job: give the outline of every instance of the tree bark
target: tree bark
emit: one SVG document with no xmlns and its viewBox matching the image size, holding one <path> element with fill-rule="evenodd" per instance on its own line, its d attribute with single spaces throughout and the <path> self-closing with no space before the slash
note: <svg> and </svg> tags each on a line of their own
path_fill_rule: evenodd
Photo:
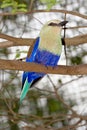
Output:
<svg viewBox="0 0 87 130">
<path fill-rule="evenodd" d="M 9 41 L 1 42 L 0 43 L 0 48 L 10 47 L 15 46 L 32 46 L 32 44 L 34 44 L 35 39 L 31 38 L 18 38 L 10 36 L 9 36 L 5 34 L 0 33 L 0 38 L 7 40 Z M 69 46 L 74 45 L 74 46 L 82 44 L 87 43 L 87 34 L 82 35 L 76 36 L 72 38 L 66 38 L 64 39 L 67 46 Z"/>
<path fill-rule="evenodd" d="M 59 65 L 53 68 L 54 67 L 47 67 L 40 64 L 32 63 L 27 63 L 22 61 L 10 60 L 6 60 L 0 59 L 0 69 L 5 70 L 14 70 L 25 71 L 29 71 L 33 72 L 31 71 L 38 72 L 53 74 L 57 74 L 68 75 L 86 75 L 87 73 L 87 64 L 78 65 L 72 66 Z"/>
</svg>

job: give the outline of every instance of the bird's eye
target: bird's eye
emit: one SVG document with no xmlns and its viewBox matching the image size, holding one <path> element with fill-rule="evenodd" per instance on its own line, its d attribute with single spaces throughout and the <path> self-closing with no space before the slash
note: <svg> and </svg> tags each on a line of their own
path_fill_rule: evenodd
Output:
<svg viewBox="0 0 87 130">
<path fill-rule="evenodd" d="M 57 24 L 52 22 L 47 25 L 49 26 L 56 26 Z"/>
</svg>

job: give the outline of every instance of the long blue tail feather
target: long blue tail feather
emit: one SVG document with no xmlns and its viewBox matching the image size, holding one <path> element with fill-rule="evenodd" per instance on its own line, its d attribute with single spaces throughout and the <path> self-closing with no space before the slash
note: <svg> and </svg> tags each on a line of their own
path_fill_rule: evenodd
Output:
<svg viewBox="0 0 87 130">
<path fill-rule="evenodd" d="M 21 103 L 23 99 L 24 99 L 30 87 L 32 82 L 28 83 L 27 77 L 26 79 L 21 93 L 20 99 L 20 103 Z"/>
</svg>

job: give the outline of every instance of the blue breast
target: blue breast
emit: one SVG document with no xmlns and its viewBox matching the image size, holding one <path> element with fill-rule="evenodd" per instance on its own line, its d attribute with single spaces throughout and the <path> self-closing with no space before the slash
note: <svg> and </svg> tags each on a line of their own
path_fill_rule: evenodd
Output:
<svg viewBox="0 0 87 130">
<path fill-rule="evenodd" d="M 42 50 L 38 49 L 36 54 L 34 62 L 35 62 L 48 66 L 56 66 L 60 57 L 59 55 L 56 55 L 52 53 L 45 50 Z"/>
</svg>

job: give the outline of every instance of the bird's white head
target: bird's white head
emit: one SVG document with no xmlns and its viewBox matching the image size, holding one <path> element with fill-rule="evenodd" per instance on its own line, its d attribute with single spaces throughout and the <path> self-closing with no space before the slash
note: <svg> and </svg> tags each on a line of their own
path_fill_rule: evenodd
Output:
<svg viewBox="0 0 87 130">
<path fill-rule="evenodd" d="M 62 21 L 62 22 L 58 20 L 52 20 L 50 21 L 49 21 L 45 24 L 44 25 L 41 30 L 40 33 L 40 41 L 39 48 L 42 49 L 47 50 L 55 54 L 60 54 L 61 52 L 62 45 L 61 40 L 61 32 L 62 26 L 63 26 L 68 22 L 66 21 Z"/>
<path fill-rule="evenodd" d="M 46 33 L 47 33 L 50 34 L 48 33 L 56 32 L 57 34 L 61 32 L 62 26 L 67 25 L 65 24 L 69 21 L 62 21 L 62 22 L 59 20 L 51 20 L 49 21 L 45 24 L 44 25 L 41 30 L 40 33 L 42 35 Z"/>
</svg>

